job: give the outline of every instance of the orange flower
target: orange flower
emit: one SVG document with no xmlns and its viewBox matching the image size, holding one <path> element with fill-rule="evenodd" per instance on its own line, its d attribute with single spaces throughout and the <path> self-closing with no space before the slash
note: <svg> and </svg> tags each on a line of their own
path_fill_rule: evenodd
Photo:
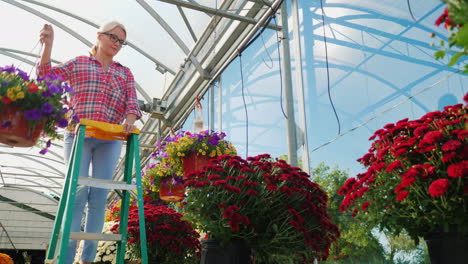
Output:
<svg viewBox="0 0 468 264">
<path fill-rule="evenodd" d="M 6 254 L 2 253 L 0 253 L 0 264 L 14 264 L 14 263 L 10 256 Z"/>
</svg>

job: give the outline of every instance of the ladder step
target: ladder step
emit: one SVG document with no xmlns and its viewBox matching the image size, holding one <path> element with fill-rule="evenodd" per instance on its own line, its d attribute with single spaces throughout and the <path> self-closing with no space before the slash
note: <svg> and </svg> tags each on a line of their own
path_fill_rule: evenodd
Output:
<svg viewBox="0 0 468 264">
<path fill-rule="evenodd" d="M 122 235 L 120 234 L 112 234 L 92 233 L 74 232 L 70 232 L 70 240 L 86 240 L 105 241 L 121 241 L 122 239 Z"/>
<path fill-rule="evenodd" d="M 93 187 L 107 189 L 128 190 L 136 190 L 136 185 L 132 184 L 127 184 L 126 182 L 107 180 L 98 179 L 83 177 L 79 177 L 78 184 Z"/>
</svg>

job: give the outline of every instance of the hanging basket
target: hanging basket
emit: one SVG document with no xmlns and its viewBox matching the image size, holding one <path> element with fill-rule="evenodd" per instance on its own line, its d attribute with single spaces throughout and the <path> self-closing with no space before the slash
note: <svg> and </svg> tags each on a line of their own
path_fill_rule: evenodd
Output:
<svg viewBox="0 0 468 264">
<path fill-rule="evenodd" d="M 172 183 L 171 183 L 173 179 L 171 178 L 166 178 L 161 180 L 160 185 L 160 189 L 159 193 L 160 197 L 161 200 L 170 201 L 179 201 L 183 200 L 185 192 L 185 188 L 183 183 L 173 185 Z"/>
<path fill-rule="evenodd" d="M 188 180 L 190 178 L 189 174 L 193 172 L 193 171 L 200 170 L 206 165 L 210 162 L 211 158 L 207 155 L 199 155 L 195 152 L 191 152 L 190 154 L 182 158 L 182 166 L 184 174 L 184 180 Z"/>
<path fill-rule="evenodd" d="M 9 104 L 2 106 L 0 114 L 0 143 L 1 143 L 16 147 L 30 147 L 35 145 L 42 131 L 44 126 L 44 122 L 38 124 L 33 127 L 29 125 L 29 121 L 24 118 L 24 113 L 17 105 Z"/>
</svg>

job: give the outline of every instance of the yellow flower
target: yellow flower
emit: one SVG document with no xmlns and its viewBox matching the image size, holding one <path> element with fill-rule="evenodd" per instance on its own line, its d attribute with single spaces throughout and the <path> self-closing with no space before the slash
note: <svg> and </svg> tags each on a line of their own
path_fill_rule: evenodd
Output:
<svg viewBox="0 0 468 264">
<path fill-rule="evenodd" d="M 214 157 L 216 156 L 216 150 L 212 150 L 212 151 L 209 156 L 213 158 Z"/>
<path fill-rule="evenodd" d="M 10 99 L 13 101 L 17 100 L 16 99 L 16 96 L 12 89 L 10 88 L 9 90 L 8 88 L 7 95 L 9 98 Z"/>
<path fill-rule="evenodd" d="M 17 99 L 23 99 L 25 95 L 24 96 L 24 92 L 20 92 L 16 95 L 17 97 Z"/>
<path fill-rule="evenodd" d="M 10 88 L 13 89 L 13 90 L 18 92 L 21 91 L 21 86 L 17 85 L 17 86 Z"/>
</svg>

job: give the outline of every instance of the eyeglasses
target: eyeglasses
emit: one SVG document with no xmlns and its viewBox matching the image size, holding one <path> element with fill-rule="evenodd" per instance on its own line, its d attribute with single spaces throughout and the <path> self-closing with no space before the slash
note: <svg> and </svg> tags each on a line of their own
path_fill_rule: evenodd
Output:
<svg viewBox="0 0 468 264">
<path fill-rule="evenodd" d="M 128 44 L 125 40 L 122 40 L 120 39 L 114 34 L 106 32 L 102 32 L 102 34 L 109 36 L 110 40 L 114 43 L 118 42 L 121 46 L 124 46 Z"/>
</svg>

